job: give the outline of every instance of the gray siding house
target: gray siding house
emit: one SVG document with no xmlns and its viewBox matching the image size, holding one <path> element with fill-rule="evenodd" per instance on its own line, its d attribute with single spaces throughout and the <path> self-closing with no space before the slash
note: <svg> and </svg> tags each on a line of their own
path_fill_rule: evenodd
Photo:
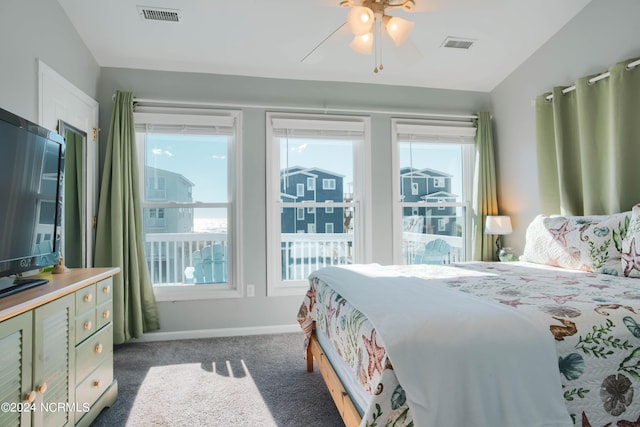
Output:
<svg viewBox="0 0 640 427">
<path fill-rule="evenodd" d="M 428 168 L 420 169 L 405 167 L 400 169 L 401 181 L 401 196 L 403 202 L 427 202 L 431 203 L 448 202 L 455 202 L 459 195 L 451 194 L 451 175 L 443 172 Z M 403 217 L 424 217 L 423 234 L 457 235 L 456 207 L 403 207 Z"/>
<path fill-rule="evenodd" d="M 280 182 L 281 200 L 285 202 L 294 202 L 302 204 L 306 201 L 313 202 L 324 202 L 328 201 L 339 202 L 344 201 L 343 182 L 343 175 L 317 168 L 304 168 L 297 166 L 280 171 Z M 306 207 L 302 205 L 298 208 L 283 208 L 281 219 L 281 233 L 343 233 L 344 208 L 320 208 Z"/>
</svg>

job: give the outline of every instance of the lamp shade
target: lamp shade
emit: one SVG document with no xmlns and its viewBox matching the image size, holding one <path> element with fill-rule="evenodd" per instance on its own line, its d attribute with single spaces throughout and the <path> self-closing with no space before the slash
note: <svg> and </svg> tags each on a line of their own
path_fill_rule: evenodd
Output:
<svg viewBox="0 0 640 427">
<path fill-rule="evenodd" d="M 347 14 L 347 21 L 346 19 L 347 26 L 352 33 L 357 36 L 371 32 L 374 24 L 374 16 L 373 12 L 370 8 L 362 6 L 353 6 Z"/>
<path fill-rule="evenodd" d="M 510 218 L 509 216 L 501 215 L 497 216 L 487 216 L 486 220 L 485 229 L 485 234 L 504 235 L 512 233 L 512 228 Z"/>
<path fill-rule="evenodd" d="M 414 26 L 413 22 L 397 17 L 391 17 L 385 16 L 385 27 L 388 34 L 396 46 L 398 46 L 405 42 L 409 36 Z"/>
<path fill-rule="evenodd" d="M 366 33 L 361 35 L 356 35 L 349 45 L 353 50 L 364 55 L 369 55 L 372 53 L 373 39 L 373 33 Z"/>
</svg>

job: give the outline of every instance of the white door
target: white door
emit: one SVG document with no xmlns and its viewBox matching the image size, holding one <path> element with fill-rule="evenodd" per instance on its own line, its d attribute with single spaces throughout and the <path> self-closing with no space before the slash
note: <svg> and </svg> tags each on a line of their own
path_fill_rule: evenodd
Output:
<svg viewBox="0 0 640 427">
<path fill-rule="evenodd" d="M 93 218 L 97 215 L 98 195 L 98 170 L 99 155 L 97 135 L 98 125 L 98 103 L 40 60 L 38 64 L 39 88 L 39 124 L 51 130 L 57 130 L 59 119 L 86 133 L 87 138 L 85 170 L 88 174 L 85 178 L 86 185 L 84 197 L 86 204 L 85 228 L 87 238 L 85 260 L 85 267 L 93 267 L 94 235 Z"/>
</svg>

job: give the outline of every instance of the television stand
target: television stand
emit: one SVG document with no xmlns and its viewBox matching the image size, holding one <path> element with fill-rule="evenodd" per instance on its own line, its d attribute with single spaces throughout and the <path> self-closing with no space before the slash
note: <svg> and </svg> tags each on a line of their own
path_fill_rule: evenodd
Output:
<svg viewBox="0 0 640 427">
<path fill-rule="evenodd" d="M 50 282 L 46 279 L 34 277 L 28 277 L 26 278 L 17 278 L 7 285 L 2 286 L 0 289 L 0 297 L 3 297 L 14 294 L 21 291 L 45 284 Z"/>
</svg>

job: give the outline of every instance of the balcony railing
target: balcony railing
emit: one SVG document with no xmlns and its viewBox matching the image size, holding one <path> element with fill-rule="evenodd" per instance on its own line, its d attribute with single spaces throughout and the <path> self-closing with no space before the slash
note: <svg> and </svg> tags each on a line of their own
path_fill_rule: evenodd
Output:
<svg viewBox="0 0 640 427">
<path fill-rule="evenodd" d="M 228 241 L 226 233 L 146 233 L 146 258 L 153 286 L 178 286 L 194 284 L 197 280 L 196 268 L 212 269 L 209 274 L 201 273 L 205 277 L 212 277 L 214 282 L 225 283 L 227 276 L 228 263 L 226 258 Z M 311 272 L 326 266 L 352 264 L 354 260 L 354 250 L 353 233 L 283 233 L 281 239 L 282 281 L 305 280 Z M 412 264 L 416 257 L 429 241 L 436 239 L 444 239 L 450 246 L 450 252 L 446 263 L 461 261 L 465 259 L 462 237 L 403 232 L 403 263 Z M 202 263 L 202 249 L 216 245 L 225 258 L 216 262 Z M 213 270 L 221 267 L 224 272 Z M 219 276 L 225 279 L 219 281 Z"/>
<path fill-rule="evenodd" d="M 227 233 L 203 233 L 146 233 L 145 238 L 146 248 L 146 257 L 152 284 L 156 286 L 164 286 L 168 285 L 175 286 L 194 284 L 194 270 L 198 260 L 198 253 L 204 248 L 220 244 L 226 254 L 227 238 Z"/>
<path fill-rule="evenodd" d="M 463 261 L 465 260 L 465 255 L 464 240 L 462 237 L 433 234 L 428 234 L 409 232 L 403 232 L 402 248 L 403 264 L 413 264 L 418 257 L 425 248 L 426 244 L 434 240 L 441 239 L 450 245 L 450 250 L 448 255 L 445 259 L 445 264 Z"/>
<path fill-rule="evenodd" d="M 349 233 L 282 233 L 281 240 L 282 280 L 306 280 L 310 273 L 326 266 L 352 264 L 354 259 L 353 246 L 353 234 Z"/>
</svg>

